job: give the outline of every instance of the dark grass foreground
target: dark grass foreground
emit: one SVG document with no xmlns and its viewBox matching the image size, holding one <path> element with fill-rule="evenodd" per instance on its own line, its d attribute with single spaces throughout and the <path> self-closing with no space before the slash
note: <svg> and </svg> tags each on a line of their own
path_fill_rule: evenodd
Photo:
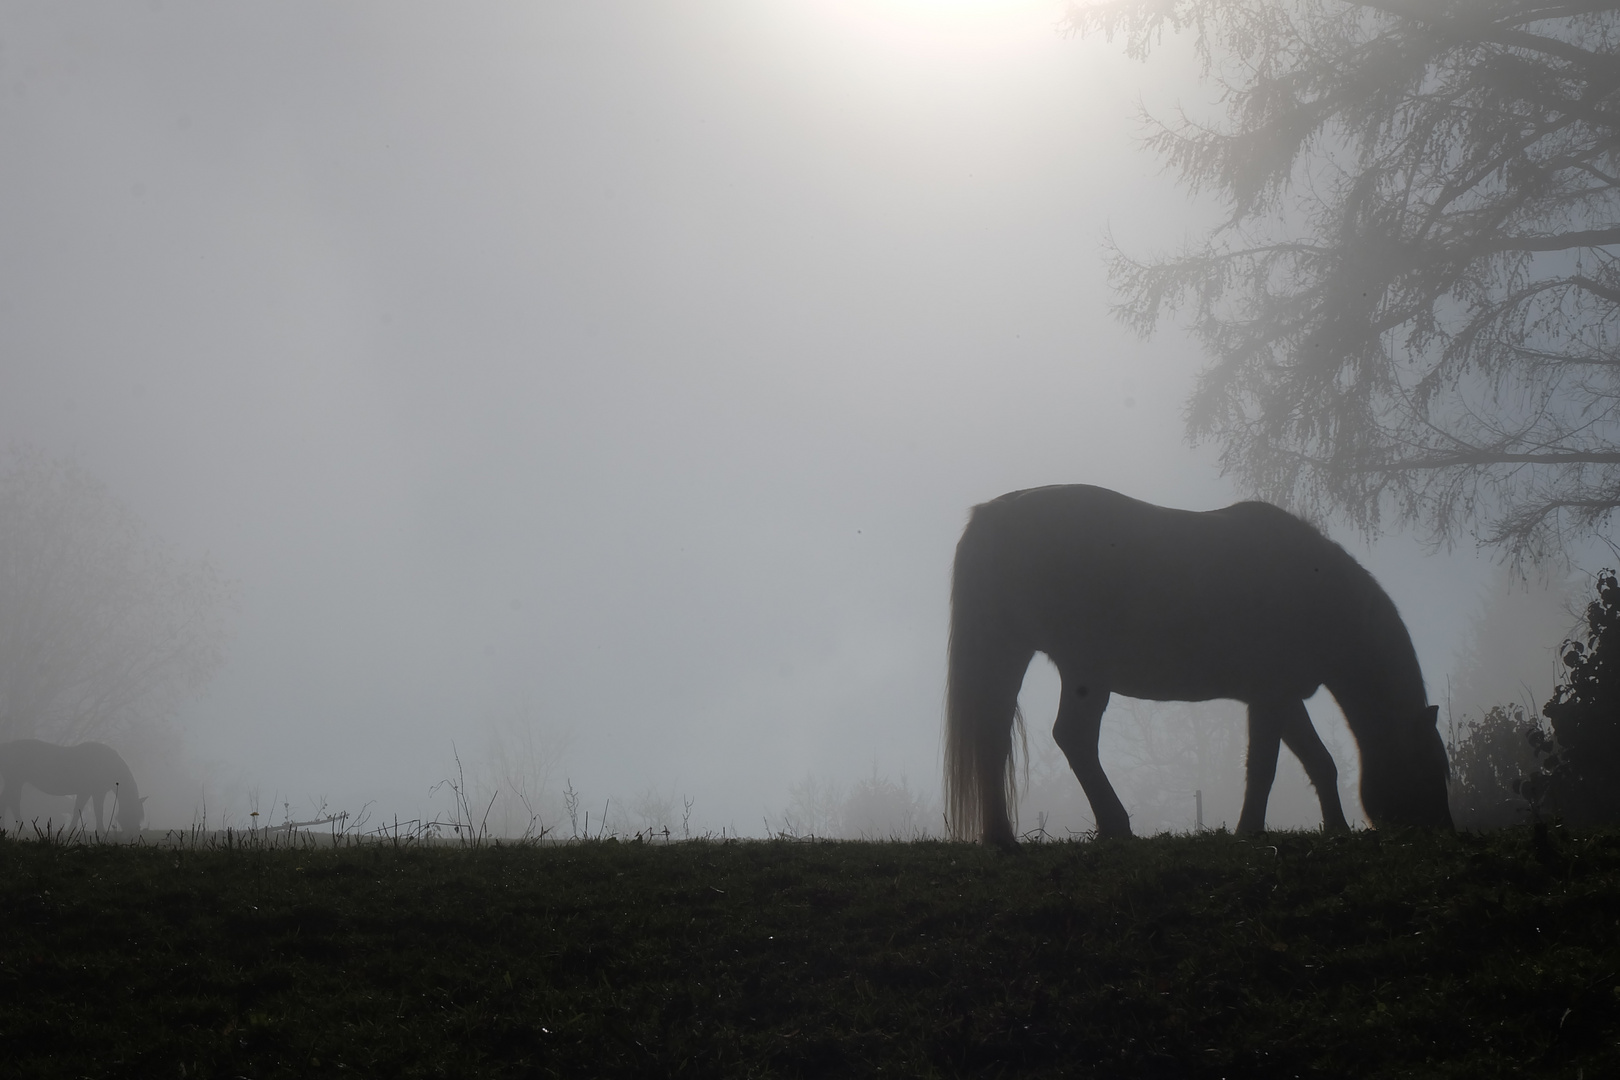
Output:
<svg viewBox="0 0 1620 1080">
<path fill-rule="evenodd" d="M 374 844 L 329 849 L 185 849 L 0 841 L 0 1071 L 9 1076 L 574 1076 L 610 1075 L 955 1076 L 1615 1076 L 1620 1055 L 1620 832 L 1473 835 L 1282 834 L 1246 841 L 1223 834 L 1120 842 L 1028 845 L 1011 857 L 970 845 L 763 842 L 611 843 L 454 849 Z"/>
</svg>

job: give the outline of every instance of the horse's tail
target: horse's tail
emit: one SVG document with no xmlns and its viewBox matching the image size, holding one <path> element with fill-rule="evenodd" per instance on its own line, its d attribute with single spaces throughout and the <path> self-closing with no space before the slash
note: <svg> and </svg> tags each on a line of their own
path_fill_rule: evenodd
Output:
<svg viewBox="0 0 1620 1080">
<path fill-rule="evenodd" d="M 988 515 L 982 506 L 976 509 L 957 547 L 953 573 L 945 723 L 944 782 L 947 823 L 953 838 L 966 839 L 977 835 L 986 842 L 1005 846 L 1015 843 L 1013 821 L 1017 803 L 1017 776 L 1013 736 L 1024 745 L 1024 729 L 1016 698 L 1034 649 L 1020 644 L 1011 617 Z"/>
</svg>

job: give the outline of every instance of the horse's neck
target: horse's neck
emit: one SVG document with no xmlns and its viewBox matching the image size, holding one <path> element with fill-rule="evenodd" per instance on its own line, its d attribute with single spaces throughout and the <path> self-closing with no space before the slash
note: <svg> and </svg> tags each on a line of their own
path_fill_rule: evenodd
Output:
<svg viewBox="0 0 1620 1080">
<path fill-rule="evenodd" d="M 137 786 L 132 773 L 127 764 L 120 760 L 114 768 L 114 780 L 121 797 L 138 799 L 139 795 Z"/>
<path fill-rule="evenodd" d="M 1389 603 L 1388 619 L 1369 619 L 1365 634 L 1350 635 L 1335 660 L 1333 673 L 1325 682 L 1353 728 L 1359 728 L 1361 718 L 1395 715 L 1417 715 L 1426 704 L 1426 696 L 1419 664 L 1408 633 Z"/>
</svg>

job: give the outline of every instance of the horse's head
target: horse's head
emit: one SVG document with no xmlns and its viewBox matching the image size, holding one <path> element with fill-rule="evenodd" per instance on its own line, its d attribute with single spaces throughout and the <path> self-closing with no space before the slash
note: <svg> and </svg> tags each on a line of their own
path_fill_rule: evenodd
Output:
<svg viewBox="0 0 1620 1080">
<path fill-rule="evenodd" d="M 1448 760 L 1438 728 L 1438 706 L 1427 706 L 1417 716 L 1399 719 L 1389 744 L 1374 748 L 1363 744 L 1361 792 L 1363 806 L 1371 823 L 1376 827 L 1400 825 L 1453 828 L 1447 793 Z"/>
<path fill-rule="evenodd" d="M 144 807 L 145 797 L 119 799 L 117 810 L 117 819 L 120 829 L 126 833 L 133 835 L 140 831 L 144 817 Z"/>
</svg>

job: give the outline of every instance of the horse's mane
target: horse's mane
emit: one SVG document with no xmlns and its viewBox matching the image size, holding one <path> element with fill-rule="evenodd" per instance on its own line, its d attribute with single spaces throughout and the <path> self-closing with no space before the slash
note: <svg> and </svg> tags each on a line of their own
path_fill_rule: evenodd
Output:
<svg viewBox="0 0 1620 1080">
<path fill-rule="evenodd" d="M 1374 670 L 1383 673 L 1390 700 L 1379 703 L 1389 708 L 1420 707 L 1426 702 L 1426 691 L 1415 646 L 1393 599 L 1372 574 L 1337 543 L 1324 536 L 1320 538 L 1339 558 L 1346 592 L 1360 601 L 1347 607 L 1360 619 L 1360 626 L 1350 628 L 1350 640 L 1358 642 L 1359 647 L 1347 647 L 1337 654 L 1340 686 L 1329 680 L 1329 688 L 1343 704 L 1344 695 L 1358 696 L 1354 686 L 1365 681 Z"/>
</svg>

